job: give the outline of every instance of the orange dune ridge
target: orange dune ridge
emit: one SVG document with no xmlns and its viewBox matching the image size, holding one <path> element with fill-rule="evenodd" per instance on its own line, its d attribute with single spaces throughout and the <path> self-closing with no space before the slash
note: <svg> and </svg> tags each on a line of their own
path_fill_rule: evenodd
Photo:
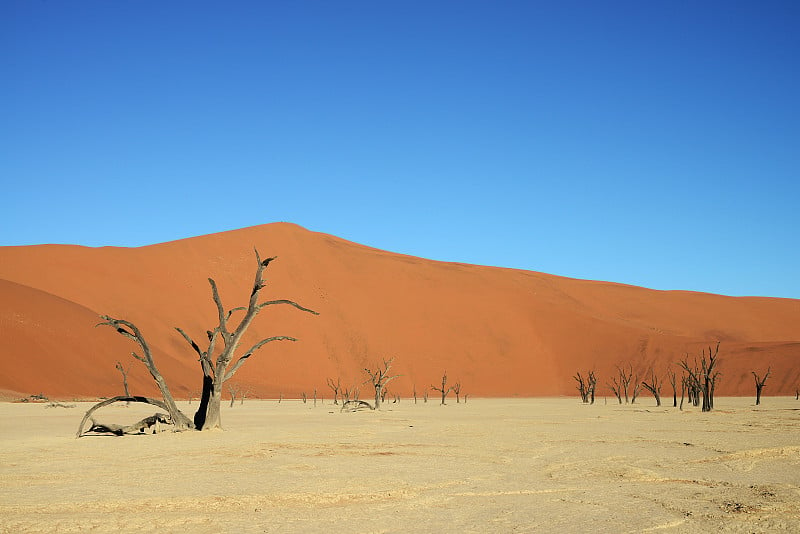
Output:
<svg viewBox="0 0 800 534">
<path fill-rule="evenodd" d="M 288 306 L 270 306 L 258 314 L 243 345 L 274 335 L 289 335 L 299 340 L 269 343 L 253 356 L 232 380 L 256 397 L 298 396 L 303 392 L 331 397 L 326 378 L 340 378 L 344 386 L 360 386 L 363 398 L 370 398 L 363 367 L 376 367 L 384 358 L 395 357 L 393 371 L 402 376 L 390 384 L 391 393 L 406 397 L 440 383 L 443 372 L 462 385 L 462 392 L 475 396 L 531 396 L 576 395 L 574 373 L 596 371 L 599 396 L 612 396 L 607 384 L 618 366 L 631 364 L 642 380 L 652 369 L 662 376 L 680 359 L 700 357 L 702 349 L 720 342 L 718 395 L 754 395 L 752 372 L 773 369 L 764 394 L 789 395 L 800 385 L 800 300 L 725 296 L 677 291 L 664 292 L 617 284 L 577 280 L 534 272 L 433 261 L 377 250 L 286 223 L 277 223 L 138 248 L 92 248 L 62 245 L 0 247 L 0 390 L 22 395 L 41 393 L 56 398 L 111 396 L 123 393 L 117 361 L 130 368 L 129 381 L 132 394 L 154 395 L 158 392 L 144 366 L 130 355 L 139 348 L 107 327 L 95 328 L 102 313 L 138 324 L 176 398 L 198 394 L 202 374 L 195 354 L 174 328 L 181 327 L 199 342 L 216 323 L 217 315 L 207 278 L 214 277 L 226 308 L 246 305 L 256 265 L 254 247 L 264 256 L 278 256 L 266 271 L 267 286 L 261 293 L 268 299 L 290 299 L 321 313 L 317 317 Z M 662 395 L 672 396 L 666 379 Z"/>
</svg>

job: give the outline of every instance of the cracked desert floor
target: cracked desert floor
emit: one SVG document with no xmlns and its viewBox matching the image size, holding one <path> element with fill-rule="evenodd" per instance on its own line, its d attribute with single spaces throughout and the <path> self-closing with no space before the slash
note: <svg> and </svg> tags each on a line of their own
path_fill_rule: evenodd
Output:
<svg viewBox="0 0 800 534">
<path fill-rule="evenodd" d="M 571 399 L 469 399 L 467 404 L 403 401 L 376 412 L 341 413 L 331 402 L 250 400 L 223 411 L 225 431 L 114 437 L 73 437 L 88 402 L 72 408 L 49 407 L 45 404 L 0 403 L 0 532 L 232 532 L 674 532 L 800 532 L 800 400 L 768 397 L 756 408 L 752 398 L 718 398 L 714 413 L 701 413 L 699 409 L 656 408 L 652 398 L 641 398 L 632 406 L 601 398 L 592 407 Z M 142 406 L 110 406 L 95 413 L 99 422 L 130 423 L 154 411 Z"/>
</svg>

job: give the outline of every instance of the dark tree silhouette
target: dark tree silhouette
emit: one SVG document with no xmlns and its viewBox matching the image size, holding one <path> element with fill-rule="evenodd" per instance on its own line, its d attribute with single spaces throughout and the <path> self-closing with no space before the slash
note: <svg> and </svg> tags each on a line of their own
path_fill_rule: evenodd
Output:
<svg viewBox="0 0 800 534">
<path fill-rule="evenodd" d="M 763 377 L 759 377 L 756 372 L 752 371 L 754 378 L 756 390 L 756 405 L 760 405 L 762 391 L 768 378 L 770 374 L 770 368 L 769 366 L 766 372 Z"/>
<path fill-rule="evenodd" d="M 657 376 L 654 370 L 651 370 L 651 377 L 649 383 L 644 381 L 640 384 L 652 393 L 656 401 L 656 406 L 661 406 L 661 391 L 663 383 L 661 379 Z"/>
<path fill-rule="evenodd" d="M 446 387 L 447 379 L 446 371 L 443 375 L 441 387 L 439 387 L 432 385 L 431 388 L 432 390 L 439 391 L 441 395 L 441 405 L 445 405 L 446 396 L 449 392 L 453 390 L 453 386 Z"/>
<path fill-rule="evenodd" d="M 702 396 L 702 411 L 705 412 L 713 410 L 714 404 L 714 394 L 715 386 L 720 374 L 716 369 L 719 347 L 721 342 L 717 342 L 716 348 L 713 352 L 709 345 L 707 357 L 704 349 L 703 351 L 699 366 L 690 367 L 686 359 L 679 364 L 687 374 L 687 384 Z"/>
</svg>

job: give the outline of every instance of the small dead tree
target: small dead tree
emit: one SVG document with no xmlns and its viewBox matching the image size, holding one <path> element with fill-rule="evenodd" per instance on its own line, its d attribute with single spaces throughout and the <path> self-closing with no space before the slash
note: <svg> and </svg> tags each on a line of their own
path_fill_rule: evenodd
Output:
<svg viewBox="0 0 800 534">
<path fill-rule="evenodd" d="M 453 386 L 448 387 L 446 386 L 447 380 L 446 370 L 444 374 L 443 373 L 441 388 L 431 384 L 431 389 L 440 392 L 441 396 L 441 405 L 445 405 L 446 396 L 453 390 Z"/>
<path fill-rule="evenodd" d="M 335 383 L 332 378 L 327 378 L 327 384 L 329 388 L 333 391 L 334 399 L 334 405 L 338 405 L 338 398 L 341 387 L 341 383 L 340 378 L 337 378 Z"/>
<path fill-rule="evenodd" d="M 750 372 L 753 374 L 755 383 L 756 391 L 756 405 L 760 405 L 762 391 L 769 376 L 771 368 L 769 366 L 766 372 L 763 377 L 759 377 L 759 375 L 754 371 Z"/>
<path fill-rule="evenodd" d="M 588 393 L 587 384 L 584 378 L 579 371 L 573 377 L 578 384 L 576 387 L 579 393 L 582 403 L 588 403 Z"/>
<path fill-rule="evenodd" d="M 452 390 L 455 395 L 456 395 L 457 403 L 460 403 L 460 399 L 461 385 L 460 381 L 458 381 L 452 386 Z"/>
<path fill-rule="evenodd" d="M 417 404 L 417 394 L 416 387 L 417 386 L 413 385 L 413 390 L 412 395 L 413 393 L 414 404 Z"/>
<path fill-rule="evenodd" d="M 622 404 L 621 389 L 620 383 L 616 377 L 611 377 L 611 383 L 607 384 L 618 400 L 619 404 Z"/>
<path fill-rule="evenodd" d="M 240 387 L 236 384 L 229 384 L 228 386 L 228 390 L 231 398 L 230 403 L 230 404 L 231 409 L 234 405 L 236 398 L 236 397 L 240 390 Z"/>
<path fill-rule="evenodd" d="M 584 403 L 594 404 L 595 398 L 595 392 L 597 380 L 594 371 L 589 371 L 588 375 L 585 379 L 579 371 L 573 378 L 578 382 L 577 388 L 580 394 L 581 400 Z"/>
<path fill-rule="evenodd" d="M 698 367 L 696 362 L 694 367 L 690 367 L 686 359 L 679 364 L 687 374 L 687 383 L 692 390 L 693 388 L 697 395 L 702 395 L 702 411 L 705 412 L 713 410 L 714 404 L 714 395 L 715 385 L 720 375 L 716 368 L 717 361 L 720 342 L 718 342 L 714 351 L 709 345 L 707 357 L 704 350 Z"/>
<path fill-rule="evenodd" d="M 383 366 L 378 366 L 375 371 L 364 367 L 364 371 L 369 375 L 369 379 L 364 382 L 364 384 L 371 383 L 375 391 L 374 404 L 373 409 L 376 410 L 380 408 L 380 405 L 385 396 L 384 390 L 389 382 L 400 376 L 398 375 L 389 376 L 389 372 L 394 359 L 394 357 L 387 359 L 383 359 Z"/>
<path fill-rule="evenodd" d="M 651 377 L 649 383 L 644 381 L 641 383 L 654 397 L 656 401 L 656 406 L 661 406 L 661 390 L 663 385 L 663 381 L 656 375 L 655 371 L 651 369 Z"/>
<path fill-rule="evenodd" d="M 423 393 L 423 397 L 424 403 L 427 403 L 428 401 L 428 392 L 426 389 Z"/>
<path fill-rule="evenodd" d="M 634 378 L 632 394 L 631 400 L 631 404 L 635 403 L 641 390 L 642 385 L 638 378 L 637 374 Z"/>
<path fill-rule="evenodd" d="M 619 379 L 619 385 L 623 394 L 624 394 L 625 402 L 627 405 L 629 402 L 629 393 L 628 393 L 630 384 L 633 379 L 633 372 L 632 365 L 629 364 L 628 369 L 621 367 L 617 366 Z"/>
<path fill-rule="evenodd" d="M 668 379 L 672 388 L 673 394 L 673 407 L 678 407 L 677 400 L 677 396 L 676 381 L 677 379 L 676 374 L 671 368 L 668 372 Z"/>
<path fill-rule="evenodd" d="M 124 391 L 125 396 L 129 398 L 130 394 L 128 386 L 127 377 L 129 370 L 124 367 L 122 363 L 118 361 L 116 364 L 116 369 L 120 371 L 122 375 Z"/>
</svg>

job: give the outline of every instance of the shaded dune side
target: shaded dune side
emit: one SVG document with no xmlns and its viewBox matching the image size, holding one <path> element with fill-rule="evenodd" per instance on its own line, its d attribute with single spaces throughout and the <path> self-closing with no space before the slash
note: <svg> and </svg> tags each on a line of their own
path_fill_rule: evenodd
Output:
<svg viewBox="0 0 800 534">
<path fill-rule="evenodd" d="M 60 359 L 68 362 L 91 351 L 91 362 L 75 379 L 72 365 L 60 367 L 67 377 L 64 395 L 116 394 L 121 379 L 113 364 L 119 359 L 130 365 L 134 393 L 154 393 L 144 367 L 129 356 L 134 346 L 107 328 L 94 329 L 99 312 L 126 318 L 138 324 L 154 348 L 158 362 L 178 397 L 199 390 L 197 359 L 173 328 L 179 325 L 199 341 L 214 324 L 216 314 L 206 277 L 214 277 L 228 308 L 246 303 L 255 266 L 253 246 L 264 255 L 280 257 L 268 268 L 265 299 L 290 298 L 321 313 L 317 318 L 286 306 L 266 308 L 257 318 L 244 345 L 272 335 L 292 335 L 301 341 L 267 344 L 233 379 L 263 396 L 294 395 L 316 388 L 328 396 L 326 377 L 340 377 L 345 385 L 362 385 L 364 367 L 376 365 L 383 357 L 396 357 L 395 371 L 403 376 L 392 383 L 392 390 L 404 396 L 438 383 L 444 370 L 470 394 L 493 396 L 574 394 L 574 372 L 596 369 L 602 389 L 617 364 L 632 363 L 642 375 L 652 366 L 660 372 L 688 353 L 690 360 L 711 342 L 722 340 L 719 395 L 752 395 L 752 371 L 773 368 L 768 394 L 792 394 L 800 371 L 800 301 L 790 299 L 736 298 L 686 292 L 663 292 L 616 284 L 568 279 L 541 273 L 431 261 L 382 251 L 282 222 L 139 248 L 44 246 L 0 248 L 0 277 L 29 287 L 0 286 L 5 313 L 40 314 L 39 323 L 66 335 L 59 344 L 46 340 L 41 330 L 25 323 L 0 323 L 0 359 L 5 362 L 29 347 L 39 347 L 37 363 L 14 375 L 0 374 L 0 388 L 37 392 L 58 390 L 44 370 Z M 98 348 L 87 352 L 87 343 Z"/>
</svg>

